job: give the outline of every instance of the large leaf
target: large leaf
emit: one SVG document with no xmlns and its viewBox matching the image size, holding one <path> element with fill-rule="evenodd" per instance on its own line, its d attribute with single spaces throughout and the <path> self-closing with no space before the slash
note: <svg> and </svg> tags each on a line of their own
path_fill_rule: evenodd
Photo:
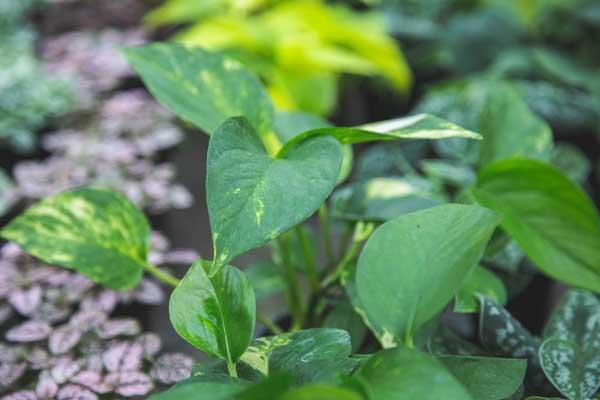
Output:
<svg viewBox="0 0 600 400">
<path fill-rule="evenodd" d="M 453 204 L 439 206 L 401 216 L 380 226 L 368 240 L 359 258 L 356 279 L 359 298 L 370 322 L 380 327 L 379 331 L 397 340 L 411 342 L 414 332 L 437 313 L 446 305 L 471 269 L 477 264 L 498 221 L 492 212 L 476 205 L 470 206 Z"/>
<path fill-rule="evenodd" d="M 419 114 L 411 116 L 367 124 L 355 127 L 329 127 L 313 129 L 296 136 L 285 144 L 278 153 L 278 157 L 283 157 L 297 145 L 308 137 L 327 135 L 333 136 L 341 142 L 350 144 L 377 141 L 404 139 L 412 139 L 433 140 L 457 137 L 471 139 L 481 139 L 480 135 L 440 118 L 427 114 Z"/>
<path fill-rule="evenodd" d="M 436 359 L 418 351 L 405 348 L 399 348 L 380 352 L 371 357 L 358 371 L 358 376 L 365 380 L 370 386 L 370 400 L 437 400 L 441 399 L 448 400 L 474 400 L 463 385 Z"/>
<path fill-rule="evenodd" d="M 564 296 L 547 325 L 544 332 L 545 340 L 540 348 L 539 354 L 542 367 L 547 377 L 559 391 L 569 399 L 580 400 L 587 399 L 597 392 L 600 385 L 600 344 L 598 339 L 600 332 L 600 302 L 596 296 L 589 292 L 578 290 L 571 290 Z"/>
<path fill-rule="evenodd" d="M 149 397 L 149 400 L 229 400 L 237 393 L 247 386 L 248 382 L 240 379 L 235 379 L 225 375 L 215 375 L 213 376 L 207 376 L 193 377 L 185 380 L 175 385 L 170 389 Z"/>
<path fill-rule="evenodd" d="M 600 292 L 600 218 L 594 205 L 587 195 L 573 182 L 558 170 L 542 162 L 519 158 L 498 161 L 491 164 L 480 173 L 474 193 L 478 201 L 483 205 L 496 211 L 502 218 L 502 226 L 519 245 L 536 265 L 551 277 L 569 284 Z"/>
<path fill-rule="evenodd" d="M 315 384 L 313 385 L 308 385 L 296 388 L 290 390 L 282 396 L 277 399 L 280 400 L 313 400 L 317 399 L 322 400 L 363 400 L 363 397 L 356 393 L 348 389 L 340 387 L 330 386 L 319 384 Z"/>
<path fill-rule="evenodd" d="M 478 266 L 468 276 L 461 287 L 457 292 L 455 298 L 454 311 L 462 313 L 473 313 L 478 311 L 479 307 L 478 294 L 494 299 L 499 304 L 504 305 L 507 300 L 507 295 L 505 286 L 501 279 L 492 272 L 485 268 Z"/>
<path fill-rule="evenodd" d="M 478 129 L 484 137 L 482 144 L 479 163 L 485 165 L 497 160 L 517 156 L 522 156 L 546 160 L 550 159 L 552 147 L 552 133 L 549 126 L 529 109 L 517 90 L 508 84 L 497 82 L 489 92 L 479 118 Z"/>
<path fill-rule="evenodd" d="M 386 221 L 408 213 L 446 203 L 445 196 L 434 189 L 429 181 L 413 177 L 392 178 L 382 177 L 367 180 L 350 184 L 336 190 L 332 196 L 332 216 L 343 219 L 356 220 L 365 220 Z"/>
<path fill-rule="evenodd" d="M 522 383 L 525 375 L 527 364 L 526 360 L 520 359 L 481 357 L 459 356 L 445 356 L 438 358 L 445 366 L 456 378 L 460 382 L 465 386 L 474 399 L 481 400 L 502 400 L 507 398 L 516 392 Z"/>
<path fill-rule="evenodd" d="M 15 242 L 32 255 L 48 263 L 65 267 L 78 271 L 93 280 L 110 288 L 119 290 L 133 287 L 140 281 L 143 269 L 147 264 L 147 255 L 149 247 L 150 228 L 143 214 L 123 196 L 111 191 L 88 188 L 81 188 L 63 192 L 49 197 L 32 206 L 2 229 L 1 234 L 4 238 Z"/>
<path fill-rule="evenodd" d="M 251 284 L 242 272 L 231 266 L 225 266 L 210 279 L 204 269 L 210 265 L 198 259 L 190 268 L 183 279 L 171 295 L 169 306 L 169 313 L 171 322 L 178 334 L 188 342 L 199 349 L 213 356 L 234 362 L 243 354 L 252 339 L 255 321 L 255 297 Z"/>
<path fill-rule="evenodd" d="M 351 338 L 353 351 L 358 351 L 365 338 L 367 331 L 366 327 L 359 315 L 348 301 L 341 301 L 333 307 L 323 322 L 323 327 L 341 329 L 347 331 Z"/>
<path fill-rule="evenodd" d="M 331 192 L 339 175 L 342 156 L 341 146 L 335 139 L 325 136 L 304 141 L 287 154 L 285 158 L 275 159 L 268 155 L 251 125 L 243 118 L 230 118 L 212 136 L 208 147 L 207 184 L 207 204 L 210 218 L 215 256 L 214 263 L 216 268 L 224 265 L 238 255 L 263 245 L 309 217 L 315 212 Z"/>
<path fill-rule="evenodd" d="M 260 81 L 238 63 L 219 54 L 196 48 L 190 49 L 177 44 L 157 43 L 140 47 L 126 49 L 125 53 L 132 67 L 138 72 L 149 89 L 159 102 L 173 111 L 177 115 L 199 127 L 208 134 L 212 134 L 228 117 L 245 116 L 261 136 L 269 134 L 273 118 L 273 108 L 270 100 Z"/>
</svg>

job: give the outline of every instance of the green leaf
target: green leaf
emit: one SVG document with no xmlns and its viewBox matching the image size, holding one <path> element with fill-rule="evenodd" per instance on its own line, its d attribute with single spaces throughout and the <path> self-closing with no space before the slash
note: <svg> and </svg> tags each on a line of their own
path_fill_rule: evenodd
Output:
<svg viewBox="0 0 600 400">
<path fill-rule="evenodd" d="M 291 389 L 277 400 L 313 400 L 317 399 L 322 400 L 363 400 L 363 397 L 356 393 L 348 389 L 340 387 L 330 386 L 319 384 L 314 384 Z"/>
<path fill-rule="evenodd" d="M 226 58 L 218 53 L 210 52 L 197 48 L 187 48 L 177 44 L 156 43 L 139 47 L 129 48 L 124 52 L 132 67 L 138 72 L 150 91 L 159 102 L 183 119 L 192 123 L 210 135 L 228 118 L 238 116 L 246 117 L 262 138 L 270 133 L 274 110 L 268 95 L 259 80 L 245 69 L 236 61 Z"/>
<path fill-rule="evenodd" d="M 0 168 L 0 217 L 4 215 L 8 211 L 15 201 L 17 197 L 14 192 L 14 184 L 10 178 L 6 173 L 4 169 Z"/>
<path fill-rule="evenodd" d="M 586 182 L 591 170 L 591 164 L 586 156 L 577 146 L 567 143 L 558 143 L 553 147 L 551 163 L 558 169 L 564 172 L 571 179 L 581 184 Z"/>
<path fill-rule="evenodd" d="M 471 139 L 481 139 L 480 135 L 440 118 L 427 114 L 420 114 L 411 116 L 361 125 L 356 127 L 329 127 L 313 129 L 296 136 L 285 144 L 278 153 L 277 158 L 283 157 L 301 142 L 310 137 L 328 135 L 332 136 L 344 144 L 351 144 L 375 141 L 403 139 L 412 139 L 433 140 L 456 137 Z"/>
<path fill-rule="evenodd" d="M 480 294 L 492 299 L 497 303 L 501 305 L 505 304 L 507 300 L 507 296 L 506 289 L 501 279 L 497 277 L 494 273 L 485 268 L 478 266 L 469 274 L 456 294 L 455 298 L 454 311 L 461 313 L 473 313 L 478 311 L 480 305 L 476 294 Z"/>
<path fill-rule="evenodd" d="M 432 354 L 438 356 L 454 355 L 461 356 L 475 356 L 484 355 L 483 351 L 475 345 L 463 339 L 457 335 L 447 327 L 442 324 L 430 339 L 426 349 Z"/>
<path fill-rule="evenodd" d="M 524 379 L 527 365 L 527 361 L 522 359 L 458 356 L 445 356 L 438 358 L 456 379 L 464 385 L 474 399 L 481 400 L 503 400 L 515 393 L 518 390 Z"/>
<path fill-rule="evenodd" d="M 569 399 L 582 400 L 587 399 L 597 392 L 600 386 L 600 344 L 598 340 L 600 333 L 600 302 L 596 296 L 589 292 L 578 290 L 571 290 L 563 296 L 559 305 L 554 312 L 544 331 L 545 340 L 540 348 L 539 354 L 542 367 L 547 377 L 558 390 Z"/>
<path fill-rule="evenodd" d="M 35 204 L 1 230 L 2 237 L 15 242 L 32 255 L 48 263 L 65 267 L 80 272 L 92 280 L 113 289 L 120 290 L 131 288 L 140 281 L 144 268 L 147 264 L 147 255 L 149 250 L 150 228 L 144 215 L 123 196 L 112 191 L 88 188 L 81 188 L 63 192 L 46 198 Z"/>
<path fill-rule="evenodd" d="M 252 339 L 255 322 L 255 297 L 250 283 L 241 271 L 231 266 L 225 266 L 213 277 L 209 278 L 205 270 L 209 263 L 197 260 L 190 268 L 171 296 L 169 304 L 169 312 L 171 323 L 180 336 L 195 347 L 213 356 L 234 362 L 243 354 Z"/>
<path fill-rule="evenodd" d="M 521 156 L 546 160 L 550 159 L 552 147 L 552 132 L 547 124 L 530 110 L 515 88 L 506 83 L 497 82 L 489 92 L 479 118 L 478 129 L 483 136 L 479 164 L 483 166 L 497 160 L 517 156 Z"/>
<path fill-rule="evenodd" d="M 357 372 L 358 376 L 367 381 L 371 390 L 370 400 L 437 400 L 441 399 L 448 400 L 475 400 L 463 386 L 439 361 L 432 357 L 418 351 L 405 348 L 399 348 L 379 352 L 370 358 Z"/>
<path fill-rule="evenodd" d="M 210 219 L 215 254 L 214 265 L 217 269 L 242 253 L 261 246 L 308 218 L 315 212 L 331 192 L 339 175 L 342 153 L 340 144 L 331 137 L 319 137 L 304 141 L 287 154 L 285 158 L 273 159 L 266 152 L 252 126 L 243 118 L 230 118 L 211 137 L 208 150 L 207 173 L 207 203 Z"/>
<path fill-rule="evenodd" d="M 348 301 L 342 301 L 335 305 L 329 313 L 323 322 L 323 327 L 340 329 L 348 332 L 351 338 L 353 352 L 359 349 L 365 338 L 367 331 L 366 327 L 359 315 Z"/>
<path fill-rule="evenodd" d="M 148 400 L 230 400 L 232 395 L 236 394 L 245 387 L 248 383 L 244 380 L 232 378 L 226 375 L 214 375 L 212 376 L 207 376 L 193 377 L 185 380 L 177 384 L 165 391 L 155 395 L 150 396 Z"/>
<path fill-rule="evenodd" d="M 282 292 L 286 289 L 286 284 L 277 265 L 268 261 L 263 261 L 250 265 L 245 271 L 246 275 L 252 286 L 257 300 L 260 299 L 269 297 Z"/>
<path fill-rule="evenodd" d="M 455 293 L 470 270 L 477 264 L 498 221 L 492 212 L 476 205 L 470 206 L 453 204 L 439 206 L 408 214 L 387 222 L 378 228 L 368 240 L 359 258 L 356 276 L 356 284 L 360 301 L 371 323 L 380 327 L 377 331 L 383 331 L 387 339 L 381 342 L 387 346 L 399 340 L 410 343 L 414 332 L 443 308 Z"/>
<path fill-rule="evenodd" d="M 234 400 L 251 400 L 280 399 L 283 394 L 288 391 L 290 387 L 294 384 L 294 379 L 292 375 L 283 373 L 281 374 L 272 374 L 264 379 L 252 384 L 235 395 Z"/>
<path fill-rule="evenodd" d="M 444 195 L 436 191 L 429 181 L 415 177 L 389 178 L 381 177 L 350 184 L 336 190 L 331 198 L 332 208 L 332 216 L 340 219 L 361 220 L 386 221 L 408 213 L 446 203 Z"/>
<path fill-rule="evenodd" d="M 573 182 L 558 170 L 542 162 L 526 159 L 516 158 L 499 161 L 489 165 L 480 173 L 474 194 L 481 204 L 496 211 L 502 218 L 502 226 L 541 270 L 555 279 L 600 293 L 600 218 L 594 205 L 587 195 Z"/>
<path fill-rule="evenodd" d="M 432 180 L 438 181 L 443 184 L 449 184 L 460 188 L 470 186 L 475 182 L 476 178 L 475 173 L 470 166 L 461 162 L 452 160 L 421 160 L 420 165 L 427 177 Z"/>
</svg>

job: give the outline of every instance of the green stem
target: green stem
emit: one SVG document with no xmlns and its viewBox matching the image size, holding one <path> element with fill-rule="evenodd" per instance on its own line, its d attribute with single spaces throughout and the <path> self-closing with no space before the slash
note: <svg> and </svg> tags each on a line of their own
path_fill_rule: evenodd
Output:
<svg viewBox="0 0 600 400">
<path fill-rule="evenodd" d="M 302 291 L 296 271 L 291 262 L 289 250 L 286 240 L 282 236 L 278 240 L 283 267 L 285 280 L 288 286 L 286 293 L 286 297 L 290 311 L 292 315 L 292 330 L 300 329 L 303 323 L 304 315 L 304 311 Z"/>
<path fill-rule="evenodd" d="M 340 260 L 342 259 L 348 248 L 348 243 L 350 240 L 352 236 L 353 232 L 353 227 L 355 227 L 355 224 L 347 223 L 346 222 L 346 226 L 339 243 L 339 253 L 337 259 Z"/>
<path fill-rule="evenodd" d="M 159 280 L 168 285 L 175 287 L 179 284 L 180 280 L 167 272 L 152 264 L 147 263 L 143 266 L 146 270 Z"/>
<path fill-rule="evenodd" d="M 336 282 L 338 280 L 345 274 L 347 265 L 356 257 L 363 243 L 371 234 L 374 228 L 374 224 L 370 223 L 364 223 L 361 221 L 355 225 L 352 241 L 350 248 L 337 265 L 334 271 L 324 278 L 321 284 L 321 288 L 325 289 Z"/>
<path fill-rule="evenodd" d="M 238 377 L 237 372 L 236 363 L 232 361 L 228 358 L 227 360 L 227 364 L 228 372 L 231 377 L 236 378 Z"/>
<path fill-rule="evenodd" d="M 322 237 L 324 242 L 324 246 L 327 259 L 329 264 L 332 265 L 335 263 L 335 259 L 332 242 L 330 228 L 328 212 L 327 206 L 324 202 L 320 207 L 318 212 L 321 230 Z"/>
<path fill-rule="evenodd" d="M 302 250 L 306 265 L 307 276 L 309 281 L 310 286 L 312 291 L 315 292 L 319 289 L 319 281 L 316 269 L 314 256 L 315 255 L 311 254 L 310 244 L 301 225 L 297 225 L 295 228 L 295 232 L 301 245 Z"/>
<path fill-rule="evenodd" d="M 273 334 L 278 335 L 283 333 L 283 331 L 278 325 L 265 315 L 259 313 L 256 315 L 256 319 L 265 326 L 268 330 L 272 332 Z"/>
</svg>

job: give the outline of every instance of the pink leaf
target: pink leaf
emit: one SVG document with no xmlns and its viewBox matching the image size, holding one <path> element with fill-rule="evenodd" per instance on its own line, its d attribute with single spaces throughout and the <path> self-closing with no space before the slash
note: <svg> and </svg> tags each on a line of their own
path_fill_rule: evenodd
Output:
<svg viewBox="0 0 600 400">
<path fill-rule="evenodd" d="M 130 372 L 121 372 L 108 374 L 105 381 L 113 386 L 115 392 L 125 397 L 144 396 L 150 392 L 154 387 L 154 386 L 151 380 L 146 374 L 139 372 L 132 371 Z"/>
<path fill-rule="evenodd" d="M 159 284 L 153 281 L 148 279 L 144 279 L 140 284 L 134 291 L 134 297 L 138 302 L 146 304 L 156 305 L 161 304 L 164 300 L 165 296 L 163 291 Z"/>
<path fill-rule="evenodd" d="M 37 396 L 40 400 L 45 399 L 53 399 L 56 395 L 58 390 L 58 386 L 56 382 L 52 378 L 48 371 L 43 371 L 40 375 L 36 388 L 35 392 Z"/>
<path fill-rule="evenodd" d="M 0 363 L 13 363 L 17 361 L 20 357 L 23 349 L 19 346 L 9 345 L 0 342 Z"/>
<path fill-rule="evenodd" d="M 55 360 L 51 359 L 48 352 L 44 349 L 40 347 L 35 347 L 26 355 L 26 359 L 29 363 L 31 369 L 39 370 L 48 368 L 52 366 Z"/>
<path fill-rule="evenodd" d="M 49 340 L 49 350 L 54 354 L 63 354 L 69 351 L 78 344 L 80 340 L 82 335 L 81 331 L 77 328 L 73 326 L 68 325 L 64 325 L 56 330 L 50 335 Z"/>
<path fill-rule="evenodd" d="M 163 355 L 156 360 L 150 373 L 153 378 L 162 383 L 167 384 L 172 384 L 187 378 L 191 375 L 192 368 L 194 364 L 194 360 L 186 355 L 179 353 L 171 353 Z"/>
<path fill-rule="evenodd" d="M 82 371 L 72 377 L 70 381 L 85 387 L 97 393 L 102 394 L 109 393 L 112 389 L 112 387 L 103 381 L 103 377 L 100 372 L 90 371 Z"/>
<path fill-rule="evenodd" d="M 15 392 L 7 395 L 1 398 L 3 399 L 0 400 L 37 400 L 37 398 L 34 392 L 32 391 L 27 391 L 23 391 Z"/>
<path fill-rule="evenodd" d="M 0 387 L 6 388 L 10 386 L 23 376 L 23 375 L 26 370 L 27 364 L 25 363 L 11 364 L 13 363 L 0 363 Z"/>
<path fill-rule="evenodd" d="M 193 250 L 185 249 L 178 249 L 169 252 L 165 254 L 163 260 L 165 264 L 188 265 L 193 263 L 199 256 L 197 252 Z"/>
<path fill-rule="evenodd" d="M 12 307 L 9 306 L 5 304 L 4 305 L 0 305 L 0 325 L 1 325 L 13 316 L 13 312 Z"/>
<path fill-rule="evenodd" d="M 64 357 L 49 371 L 53 379 L 59 384 L 63 384 L 71 378 L 81 370 L 84 364 L 80 360 L 74 361 L 70 358 Z"/>
<path fill-rule="evenodd" d="M 42 297 L 42 290 L 40 286 L 34 286 L 26 290 L 15 290 L 10 293 L 8 297 L 8 301 L 20 314 L 25 316 L 29 316 L 40 306 Z"/>
<path fill-rule="evenodd" d="M 70 320 L 69 324 L 78 328 L 84 332 L 88 330 L 94 329 L 101 326 L 108 318 L 106 313 L 102 311 L 96 310 L 81 310 L 73 315 Z"/>
<path fill-rule="evenodd" d="M 6 337 L 9 341 L 18 342 L 30 342 L 39 341 L 47 338 L 51 331 L 50 325 L 46 322 L 32 320 L 34 321 L 28 321 L 17 326 L 11 329 L 6 333 Z"/>
<path fill-rule="evenodd" d="M 145 333 L 138 336 L 134 341 L 142 346 L 145 357 L 153 356 L 159 352 L 162 346 L 162 342 L 160 338 L 157 334 L 151 333 Z"/>
<path fill-rule="evenodd" d="M 95 330 L 100 338 L 104 339 L 108 339 L 123 335 L 127 336 L 131 336 L 139 334 L 141 330 L 139 323 L 135 319 L 129 318 L 123 318 L 119 319 L 108 320 Z"/>
<path fill-rule="evenodd" d="M 102 358 L 105 366 L 107 370 L 112 372 L 121 371 L 130 371 L 139 369 L 142 362 L 143 354 L 143 347 L 138 343 L 119 342 L 113 345 L 103 353 Z"/>
<path fill-rule="evenodd" d="M 58 393 L 57 398 L 59 400 L 98 400 L 98 396 L 89 390 L 77 385 L 70 384 L 62 387 Z"/>
</svg>

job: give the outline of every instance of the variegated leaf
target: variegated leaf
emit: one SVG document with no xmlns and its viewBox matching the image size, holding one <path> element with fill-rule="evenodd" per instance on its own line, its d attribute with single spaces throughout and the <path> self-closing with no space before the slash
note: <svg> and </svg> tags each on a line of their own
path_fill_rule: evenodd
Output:
<svg viewBox="0 0 600 400">
<path fill-rule="evenodd" d="M 49 197 L 37 203 L 2 229 L 1 236 L 17 243 L 26 251 L 48 263 L 63 266 L 80 272 L 96 282 L 112 288 L 121 290 L 133 287 L 141 280 L 143 268 L 146 264 L 150 238 L 150 228 L 143 214 L 123 196 L 111 191 L 88 188 L 81 188 L 63 192 Z"/>
<path fill-rule="evenodd" d="M 94 296 L 89 296 L 84 299 L 81 304 L 81 309 L 90 311 L 95 310 L 100 311 L 106 313 L 111 313 L 114 309 L 118 302 L 118 298 L 117 293 L 111 290 L 105 290 Z"/>
<path fill-rule="evenodd" d="M 101 373 L 97 371 L 86 370 L 78 373 L 70 379 L 70 382 L 75 383 L 91 390 L 96 393 L 103 394 L 110 392 L 113 387 L 105 382 Z"/>
<path fill-rule="evenodd" d="M 540 349 L 540 358 L 542 367 L 550 382 L 564 395 L 571 400 L 585 400 L 592 396 L 600 387 L 600 302 L 593 293 L 582 290 L 570 290 L 564 296 L 552 316 L 545 329 L 544 335 L 546 339 Z"/>
<path fill-rule="evenodd" d="M 106 313 L 102 311 L 94 310 L 82 310 L 72 315 L 69 324 L 76 327 L 78 327 L 82 331 L 87 331 L 101 326 L 108 318 Z"/>
<path fill-rule="evenodd" d="M 111 372 L 122 371 L 129 371 L 138 370 L 142 362 L 143 354 L 143 347 L 138 343 L 119 342 L 119 343 L 114 344 L 105 351 L 102 355 L 103 362 L 107 370 Z"/>
<path fill-rule="evenodd" d="M 36 396 L 35 392 L 28 390 L 23 390 L 21 391 L 15 392 L 1 398 L 3 399 L 0 400 L 38 400 Z"/>
<path fill-rule="evenodd" d="M 124 318 L 120 319 L 115 319 L 109 320 L 105 322 L 97 328 L 96 327 L 96 332 L 100 338 L 107 339 L 114 338 L 118 336 L 133 336 L 139 334 L 141 328 L 138 321 L 132 318 Z"/>
<path fill-rule="evenodd" d="M 25 372 L 27 367 L 27 363 L 4 363 L 0 363 L 0 389 L 11 386 L 13 384 L 22 377 Z"/>
<path fill-rule="evenodd" d="M 27 289 L 15 290 L 10 293 L 8 297 L 8 301 L 14 308 L 18 312 L 22 315 L 26 316 L 30 316 L 40 305 L 42 300 L 42 290 L 40 286 L 33 286 Z"/>
<path fill-rule="evenodd" d="M 33 342 L 43 340 L 48 337 L 52 330 L 49 324 L 45 322 L 32 320 L 23 323 L 7 331 L 6 336 L 7 340 L 14 342 Z"/>
<path fill-rule="evenodd" d="M 128 372 L 122 372 L 107 374 L 106 381 L 111 384 L 112 384 L 115 392 L 125 397 L 145 396 L 147 394 L 155 387 L 151 380 L 146 374 L 140 372 L 130 371 Z"/>
<path fill-rule="evenodd" d="M 82 333 L 76 326 L 65 325 L 55 330 L 50 336 L 49 339 L 49 350 L 54 354 L 63 354 L 67 352 L 77 345 L 81 339 Z"/>
<path fill-rule="evenodd" d="M 134 341 L 142 346 L 143 352 L 145 357 L 150 357 L 156 355 L 160 350 L 162 346 L 162 342 L 160 337 L 156 334 L 152 333 L 145 333 L 138 336 Z"/>
<path fill-rule="evenodd" d="M 53 380 L 59 384 L 62 384 L 66 382 L 81 370 L 83 366 L 83 362 L 79 360 L 73 360 L 68 357 L 64 357 L 51 368 L 50 373 Z"/>
<path fill-rule="evenodd" d="M 152 280 L 148 279 L 143 279 L 134 292 L 134 296 L 135 300 L 141 303 L 145 304 L 156 305 L 160 304 L 164 301 L 165 297 L 164 291 L 158 283 Z"/>
<path fill-rule="evenodd" d="M 42 371 L 39 377 L 36 387 L 35 392 L 38 398 L 42 400 L 45 399 L 53 399 L 56 395 L 58 391 L 58 385 L 51 376 L 48 371 Z"/>
<path fill-rule="evenodd" d="M 186 355 L 179 353 L 172 353 L 170 354 L 165 354 L 158 358 L 154 364 L 150 373 L 152 377 L 161 383 L 166 384 L 173 384 L 190 377 L 192 369 L 194 365 L 194 360 Z"/>
<path fill-rule="evenodd" d="M 98 400 L 98 396 L 89 390 L 82 387 L 78 385 L 74 385 L 70 384 L 62 387 L 58 393 L 56 399 L 59 400 Z"/>
</svg>

